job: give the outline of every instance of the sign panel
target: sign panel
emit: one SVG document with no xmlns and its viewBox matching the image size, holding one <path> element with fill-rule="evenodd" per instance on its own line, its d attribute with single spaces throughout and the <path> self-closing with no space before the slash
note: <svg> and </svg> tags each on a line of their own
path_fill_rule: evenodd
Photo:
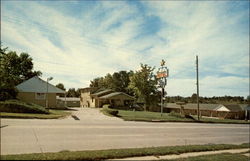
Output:
<svg viewBox="0 0 250 161">
<path fill-rule="evenodd" d="M 168 70 L 166 71 L 157 72 L 157 78 L 163 78 L 168 77 L 169 73 L 168 74 Z"/>
</svg>

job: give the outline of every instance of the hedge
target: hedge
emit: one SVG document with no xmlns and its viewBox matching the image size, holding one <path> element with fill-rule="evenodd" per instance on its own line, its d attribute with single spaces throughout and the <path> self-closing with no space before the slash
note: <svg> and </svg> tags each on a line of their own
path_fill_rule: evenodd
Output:
<svg viewBox="0 0 250 161">
<path fill-rule="evenodd" d="M 34 113 L 45 114 L 49 114 L 49 111 L 47 110 L 43 107 L 36 104 L 22 102 L 17 100 L 8 100 L 6 101 L 0 101 L 0 112 L 18 113 Z"/>
</svg>

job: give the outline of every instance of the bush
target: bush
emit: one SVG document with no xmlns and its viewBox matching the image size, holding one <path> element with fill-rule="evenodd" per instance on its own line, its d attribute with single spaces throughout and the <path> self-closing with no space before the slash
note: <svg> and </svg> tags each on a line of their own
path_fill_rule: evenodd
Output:
<svg viewBox="0 0 250 161">
<path fill-rule="evenodd" d="M 103 105 L 103 109 L 102 110 L 107 113 L 113 116 L 117 116 L 119 112 L 120 111 L 109 108 L 109 105 Z"/>
<path fill-rule="evenodd" d="M 173 111 L 172 110 L 169 114 L 169 116 L 171 116 L 179 118 L 183 118 L 183 116 L 179 113 L 177 113 Z"/>
<path fill-rule="evenodd" d="M 49 111 L 47 110 L 43 107 L 35 104 L 22 102 L 17 100 L 8 100 L 6 101 L 1 101 L 0 104 L 0 112 L 4 112 L 17 113 L 34 113 L 45 114 L 49 114 Z"/>
<path fill-rule="evenodd" d="M 4 101 L 10 99 L 15 99 L 17 95 L 18 92 L 17 92 L 16 88 L 1 87 L 0 90 L 0 101 Z"/>
</svg>

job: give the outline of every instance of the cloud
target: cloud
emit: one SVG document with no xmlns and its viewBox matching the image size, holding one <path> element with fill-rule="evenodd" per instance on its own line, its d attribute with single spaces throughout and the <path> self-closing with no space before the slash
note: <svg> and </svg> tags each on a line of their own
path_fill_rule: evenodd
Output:
<svg viewBox="0 0 250 161">
<path fill-rule="evenodd" d="M 201 90 L 202 95 L 249 95 L 246 80 L 249 75 L 248 69 L 249 65 L 249 7 L 245 7 L 246 2 L 218 2 L 208 1 L 204 2 L 192 1 L 142 1 L 135 2 L 119 1 L 115 2 L 103 1 L 91 2 L 87 1 L 54 3 L 45 1 L 39 2 L 31 1 L 27 2 L 9 1 L 2 2 L 1 31 L 3 44 L 16 51 L 27 51 L 35 61 L 35 70 L 42 70 L 44 78 L 54 76 L 52 83 L 63 82 L 67 88 L 73 87 L 78 88 L 87 87 L 93 78 L 98 77 L 121 70 L 136 70 L 143 63 L 158 67 L 161 59 L 166 59 L 170 72 L 169 84 L 167 88 L 169 95 L 182 95 L 189 96 L 195 93 L 195 55 L 199 55 L 200 62 Z M 216 80 L 217 84 L 210 84 L 211 80 Z M 221 90 L 222 87 L 229 90 Z M 234 83 L 234 81 L 241 82 L 243 83 Z"/>
</svg>

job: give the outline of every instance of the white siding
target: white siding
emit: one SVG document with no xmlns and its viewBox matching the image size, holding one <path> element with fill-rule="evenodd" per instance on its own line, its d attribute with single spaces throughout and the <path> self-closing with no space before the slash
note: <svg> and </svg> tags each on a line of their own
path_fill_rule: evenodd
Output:
<svg viewBox="0 0 250 161">
<path fill-rule="evenodd" d="M 217 106 L 216 111 L 224 111 L 229 112 L 231 111 L 224 106 L 222 105 L 218 107 Z"/>
</svg>

